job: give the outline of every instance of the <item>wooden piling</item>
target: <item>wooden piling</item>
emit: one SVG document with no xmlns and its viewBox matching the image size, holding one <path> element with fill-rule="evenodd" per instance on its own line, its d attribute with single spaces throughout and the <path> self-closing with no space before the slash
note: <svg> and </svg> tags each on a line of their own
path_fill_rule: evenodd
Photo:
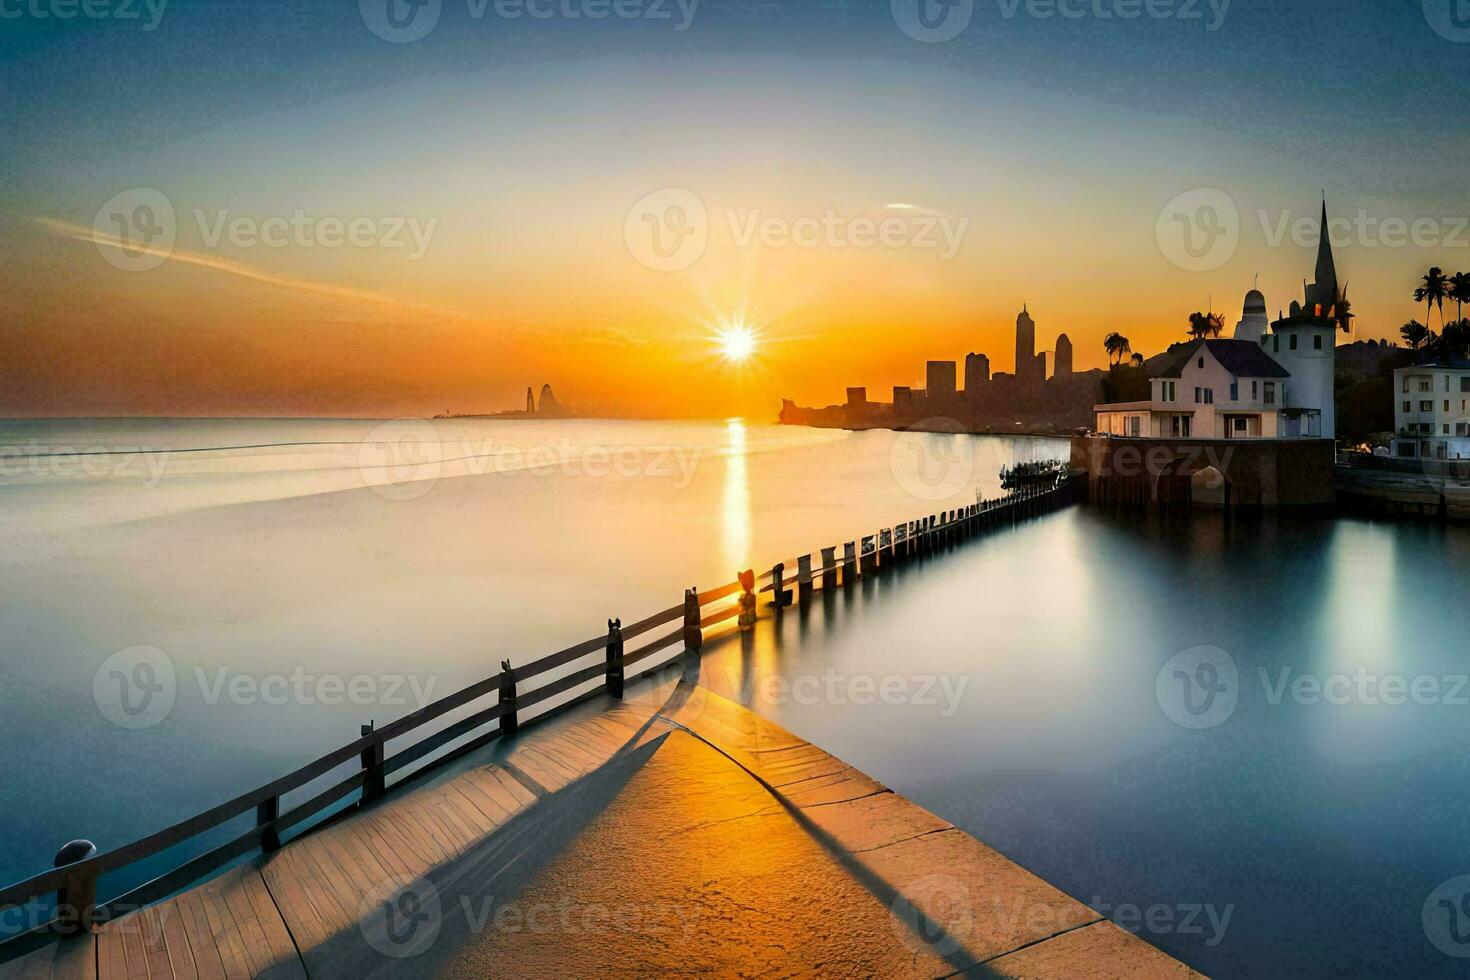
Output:
<svg viewBox="0 0 1470 980">
<path fill-rule="evenodd" d="M 381 796 L 385 790 L 385 775 L 383 769 L 385 749 L 383 741 L 379 740 L 362 750 L 360 757 L 361 765 L 365 773 L 360 802 L 367 802 Z M 371 721 L 367 724 L 360 727 L 361 736 L 366 737 L 375 731 L 375 722 Z"/>
<path fill-rule="evenodd" d="M 822 573 L 822 586 L 824 591 L 835 589 L 838 582 L 836 552 L 836 546 L 821 549 Z"/>
<path fill-rule="evenodd" d="M 55 897 L 56 918 L 54 924 L 55 931 L 63 935 L 73 935 L 89 930 L 95 917 L 97 872 L 94 864 L 87 864 L 67 874 Z M 88 840 L 78 839 L 69 842 L 60 849 L 54 858 L 54 867 L 61 868 L 79 864 L 97 856 L 97 847 Z"/>
<path fill-rule="evenodd" d="M 500 730 L 502 735 L 507 736 L 514 735 L 518 729 L 516 680 L 509 660 L 504 660 L 502 664 L 499 692 L 499 701 L 503 708 L 500 720 Z"/>
<path fill-rule="evenodd" d="M 606 678 L 605 683 L 607 695 L 620 700 L 624 697 L 625 676 L 624 671 L 624 640 L 620 619 L 609 619 L 608 624 L 608 633 L 606 643 Z"/>
<path fill-rule="evenodd" d="M 700 623 L 701 617 L 697 589 L 692 587 L 685 592 L 685 600 L 683 626 L 683 639 L 686 652 L 698 653 L 702 647 L 702 629 Z"/>
</svg>

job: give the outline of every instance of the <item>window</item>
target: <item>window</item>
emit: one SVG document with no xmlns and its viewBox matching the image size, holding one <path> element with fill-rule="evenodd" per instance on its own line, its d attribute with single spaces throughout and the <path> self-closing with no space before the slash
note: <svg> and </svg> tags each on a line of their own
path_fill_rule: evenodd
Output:
<svg viewBox="0 0 1470 980">
<path fill-rule="evenodd" d="M 1251 381 L 1251 397 L 1252 401 L 1258 400 L 1258 388 L 1259 382 L 1255 381 Z"/>
<path fill-rule="evenodd" d="M 1419 391 L 1422 393 L 1432 392 L 1432 378 L 1421 378 L 1419 381 Z"/>
<path fill-rule="evenodd" d="M 1188 438 L 1191 434 L 1191 429 L 1192 417 L 1188 415 L 1174 415 L 1171 419 L 1171 433 L 1173 437 L 1180 438 Z"/>
<path fill-rule="evenodd" d="M 1247 434 L 1247 420 L 1243 417 L 1237 417 L 1232 420 L 1232 426 L 1233 434 L 1242 436 Z"/>
<path fill-rule="evenodd" d="M 1197 367 L 1203 369 L 1205 366 L 1205 361 L 1203 357 L 1198 358 Z"/>
<path fill-rule="evenodd" d="M 1176 400 L 1176 382 L 1172 381 L 1163 381 L 1161 384 L 1161 400 L 1167 402 L 1172 402 Z"/>
<path fill-rule="evenodd" d="M 1419 411 L 1428 413 L 1433 412 L 1433 400 L 1421 400 L 1419 404 Z"/>
<path fill-rule="evenodd" d="M 1232 380 L 1230 387 L 1230 399 L 1232 402 L 1239 401 L 1239 385 L 1238 381 Z"/>
<path fill-rule="evenodd" d="M 1448 374 L 1443 376 L 1444 386 L 1444 391 L 1449 393 L 1450 389 L 1450 378 Z"/>
<path fill-rule="evenodd" d="M 1214 404 L 1213 393 L 1213 389 L 1209 388 L 1195 387 L 1195 404 Z"/>
<path fill-rule="evenodd" d="M 1408 376 L 1403 377 L 1403 393 L 1410 393 L 1410 380 Z"/>
<path fill-rule="evenodd" d="M 1276 404 L 1276 384 L 1273 382 L 1266 382 L 1264 386 L 1264 403 L 1269 405 Z"/>
<path fill-rule="evenodd" d="M 1470 436 L 1470 423 L 1462 422 L 1456 422 L 1455 435 L 1458 437 L 1465 437 Z"/>
<path fill-rule="evenodd" d="M 1448 423 L 1444 423 L 1442 426 L 1442 435 L 1449 435 L 1450 427 Z"/>
<path fill-rule="evenodd" d="M 1298 350 L 1298 335 L 1292 334 L 1289 339 L 1289 349 L 1293 351 Z"/>
<path fill-rule="evenodd" d="M 1323 349 L 1323 338 L 1320 334 L 1314 336 L 1314 349 L 1319 351 Z"/>
<path fill-rule="evenodd" d="M 1404 401 L 1402 404 L 1402 410 L 1404 413 L 1408 413 L 1412 411 L 1412 401 Z"/>
<path fill-rule="evenodd" d="M 1133 437 L 1139 437 L 1141 432 L 1141 416 L 1131 416 L 1127 418 L 1127 424 L 1128 434 Z"/>
<path fill-rule="evenodd" d="M 1460 377 L 1460 391 L 1463 393 L 1470 392 L 1470 376 Z"/>
</svg>

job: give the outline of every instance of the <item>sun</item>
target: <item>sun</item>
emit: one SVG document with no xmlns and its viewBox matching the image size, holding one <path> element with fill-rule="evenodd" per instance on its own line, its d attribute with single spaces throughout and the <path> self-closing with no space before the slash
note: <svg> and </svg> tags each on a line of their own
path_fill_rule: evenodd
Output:
<svg viewBox="0 0 1470 980">
<path fill-rule="evenodd" d="M 742 363 L 750 360 L 756 352 L 758 339 L 754 329 L 742 323 L 735 323 L 719 330 L 715 338 L 718 351 L 721 357 L 732 363 Z"/>
</svg>

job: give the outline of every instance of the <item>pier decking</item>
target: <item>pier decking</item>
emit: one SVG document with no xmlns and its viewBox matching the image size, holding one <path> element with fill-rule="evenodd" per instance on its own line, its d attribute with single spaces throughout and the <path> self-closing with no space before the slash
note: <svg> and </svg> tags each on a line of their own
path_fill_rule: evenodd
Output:
<svg viewBox="0 0 1470 980">
<path fill-rule="evenodd" d="M 921 976 L 1188 977 L 1195 973 L 861 772 L 720 696 L 683 682 L 665 696 L 585 709 L 483 751 L 487 757 L 400 796 L 390 797 L 173 898 L 0 968 L 2 978 L 274 977 L 402 975 L 491 976 L 643 975 L 684 970 L 786 975 L 811 972 Z M 411 904 L 434 936 L 424 947 L 380 928 L 384 903 Z"/>
</svg>

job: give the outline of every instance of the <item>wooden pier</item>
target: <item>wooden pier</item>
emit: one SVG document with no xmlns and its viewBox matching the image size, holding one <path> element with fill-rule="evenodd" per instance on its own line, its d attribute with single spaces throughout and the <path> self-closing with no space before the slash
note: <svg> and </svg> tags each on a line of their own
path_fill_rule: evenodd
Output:
<svg viewBox="0 0 1470 980">
<path fill-rule="evenodd" d="M 22 910 L 41 924 L 0 946 L 0 977 L 283 977 L 440 973 L 465 976 L 633 973 L 681 969 L 683 956 L 707 970 L 735 970 L 751 952 L 747 934 L 782 940 L 781 972 L 817 970 L 842 948 L 857 972 L 936 976 L 973 968 L 1008 976 L 1191 976 L 1190 971 L 937 818 L 809 744 L 696 686 L 699 652 L 708 630 L 738 617 L 747 629 L 757 587 L 780 609 L 998 528 L 1069 504 L 1078 491 L 1071 481 L 898 524 L 820 552 L 707 592 L 690 589 L 679 604 L 628 626 L 609 620 L 607 634 L 517 667 L 507 659 L 499 673 L 388 725 L 365 725 L 359 739 L 273 782 L 146 838 L 101 854 L 82 841 L 67 846 L 60 866 L 0 891 L 0 910 Z M 622 820 L 648 823 L 640 840 L 661 841 L 647 859 L 687 876 L 678 900 L 700 909 L 715 896 L 758 911 L 677 944 L 646 944 L 635 929 L 620 936 L 519 933 L 455 917 L 486 896 L 546 892 L 548 874 L 584 895 L 601 880 L 631 903 L 667 886 L 668 875 L 622 877 L 627 859 L 579 843 L 625 832 L 597 816 L 631 799 Z M 233 839 L 182 859 L 161 876 L 99 902 L 98 879 L 245 820 L 250 825 Z M 676 815 L 695 840 L 718 808 L 768 824 L 761 834 L 728 839 L 729 851 L 670 849 L 668 815 Z M 393 948 L 392 910 L 423 907 L 429 897 L 440 911 L 432 948 L 407 954 Z M 812 934 L 809 900 L 824 889 L 845 897 L 841 915 L 823 920 L 827 939 Z M 650 695 L 648 675 L 670 664 L 683 671 L 673 690 Z M 752 873 L 782 855 L 809 855 L 774 878 Z M 1030 916 L 998 916 L 996 898 L 1019 903 Z"/>
</svg>

